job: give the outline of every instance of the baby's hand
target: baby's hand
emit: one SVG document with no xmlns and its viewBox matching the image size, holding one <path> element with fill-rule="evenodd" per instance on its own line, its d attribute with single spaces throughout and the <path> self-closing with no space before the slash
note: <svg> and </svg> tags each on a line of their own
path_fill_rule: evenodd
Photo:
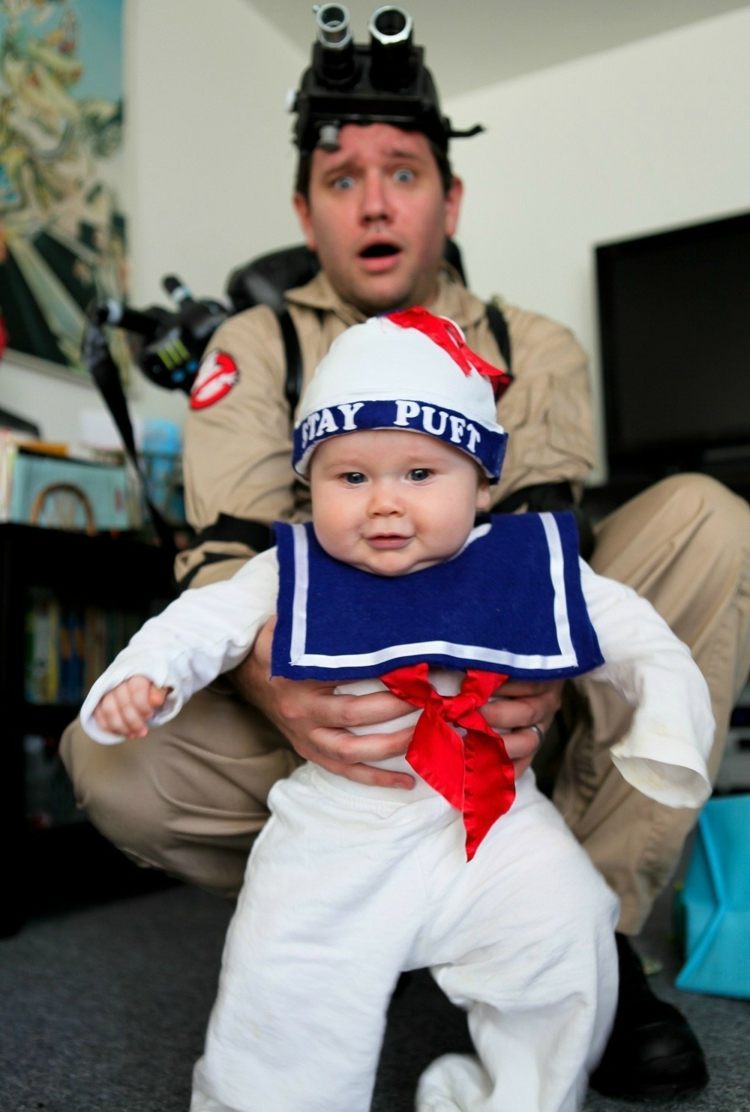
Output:
<svg viewBox="0 0 750 1112">
<path fill-rule="evenodd" d="M 144 738 L 148 731 L 148 724 L 154 712 L 163 705 L 170 690 L 168 687 L 159 687 L 145 676 L 137 675 L 130 678 L 108 692 L 99 702 L 94 712 L 94 719 L 100 728 L 110 733 L 128 738 Z"/>
</svg>

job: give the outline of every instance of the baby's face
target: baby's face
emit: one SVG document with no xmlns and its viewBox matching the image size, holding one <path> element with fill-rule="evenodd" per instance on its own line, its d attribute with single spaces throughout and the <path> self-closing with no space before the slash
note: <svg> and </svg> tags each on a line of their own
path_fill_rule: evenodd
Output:
<svg viewBox="0 0 750 1112">
<path fill-rule="evenodd" d="M 333 557 L 374 574 L 394 576 L 418 571 L 452 557 L 462 548 L 474 523 L 476 511 L 489 508 L 489 485 L 472 459 L 463 452 L 425 434 L 396 430 L 357 431 L 325 440 L 315 451 L 311 459 L 310 474 L 314 528 L 319 543 Z"/>
</svg>

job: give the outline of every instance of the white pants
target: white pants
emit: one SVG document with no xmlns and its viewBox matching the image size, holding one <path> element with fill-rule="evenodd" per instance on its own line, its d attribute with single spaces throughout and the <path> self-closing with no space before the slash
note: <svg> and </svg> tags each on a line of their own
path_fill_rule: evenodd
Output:
<svg viewBox="0 0 750 1112">
<path fill-rule="evenodd" d="M 434 792 L 395 804 L 392 794 L 351 784 L 307 764 L 272 789 L 272 816 L 255 845 L 225 947 L 219 991 L 209 1024 L 204 1054 L 194 1069 L 193 1112 L 368 1112 L 389 1001 L 400 971 L 428 967 L 451 1001 L 465 1009 L 478 1058 L 449 1054 L 432 1063 L 420 1080 L 416 1106 L 419 1112 L 571 1112 L 582 1105 L 589 1073 L 603 1051 L 616 1005 L 617 979 L 614 934 L 618 904 L 551 804 L 537 791 L 530 772 L 520 781 L 515 806 L 493 826 L 471 863 L 466 863 L 461 816 Z"/>
</svg>

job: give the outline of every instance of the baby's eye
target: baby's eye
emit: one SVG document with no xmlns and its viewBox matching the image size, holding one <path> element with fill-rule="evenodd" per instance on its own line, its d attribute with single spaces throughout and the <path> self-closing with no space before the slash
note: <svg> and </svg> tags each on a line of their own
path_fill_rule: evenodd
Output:
<svg viewBox="0 0 750 1112">
<path fill-rule="evenodd" d="M 420 482 L 424 481 L 430 477 L 432 473 L 430 469 L 426 468 L 413 468 L 409 473 L 409 478 L 415 482 Z"/>
<path fill-rule="evenodd" d="M 354 471 L 345 473 L 342 476 L 345 483 L 352 485 L 359 485 L 367 481 L 364 473 Z"/>
<path fill-rule="evenodd" d="M 415 178 L 415 174 L 413 170 L 404 166 L 395 171 L 393 176 L 395 181 L 401 183 L 407 183 L 413 181 Z"/>
</svg>

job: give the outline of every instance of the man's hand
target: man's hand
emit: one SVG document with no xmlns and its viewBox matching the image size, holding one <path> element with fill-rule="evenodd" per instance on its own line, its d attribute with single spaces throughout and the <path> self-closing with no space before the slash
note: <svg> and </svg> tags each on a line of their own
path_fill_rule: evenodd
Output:
<svg viewBox="0 0 750 1112">
<path fill-rule="evenodd" d="M 562 697 L 563 681 L 535 681 L 509 680 L 499 690 L 498 696 L 493 698 L 482 710 L 482 714 L 493 729 L 503 736 L 508 754 L 514 765 L 516 780 L 529 768 L 544 737 L 549 730 L 560 707 Z"/>
<path fill-rule="evenodd" d="M 276 619 L 270 619 L 261 631 L 249 656 L 227 676 L 237 691 L 268 718 L 287 739 L 299 756 L 348 779 L 367 784 L 410 789 L 416 781 L 409 775 L 371 767 L 369 763 L 405 754 L 414 728 L 409 726 L 392 733 L 368 733 L 366 728 L 398 718 L 414 709 L 386 691 L 360 695 L 334 694 L 334 684 L 314 681 L 299 681 L 270 676 L 271 644 Z"/>
<path fill-rule="evenodd" d="M 415 781 L 410 775 L 372 767 L 368 762 L 377 762 L 405 754 L 413 732 L 411 725 L 391 733 L 368 733 L 366 728 L 388 722 L 415 709 L 386 691 L 363 695 L 334 694 L 334 685 L 315 681 L 296 681 L 270 676 L 271 644 L 275 619 L 269 619 L 257 638 L 253 650 L 241 665 L 226 675 L 237 691 L 268 718 L 287 739 L 299 756 L 348 779 L 367 784 L 410 789 Z M 560 704 L 562 682 L 539 683 L 510 681 L 500 689 L 500 696 L 482 710 L 489 724 L 504 737 L 508 754 L 514 764 L 517 778 L 528 768 L 542 738 L 533 725 L 543 733 L 548 730 Z"/>
</svg>

